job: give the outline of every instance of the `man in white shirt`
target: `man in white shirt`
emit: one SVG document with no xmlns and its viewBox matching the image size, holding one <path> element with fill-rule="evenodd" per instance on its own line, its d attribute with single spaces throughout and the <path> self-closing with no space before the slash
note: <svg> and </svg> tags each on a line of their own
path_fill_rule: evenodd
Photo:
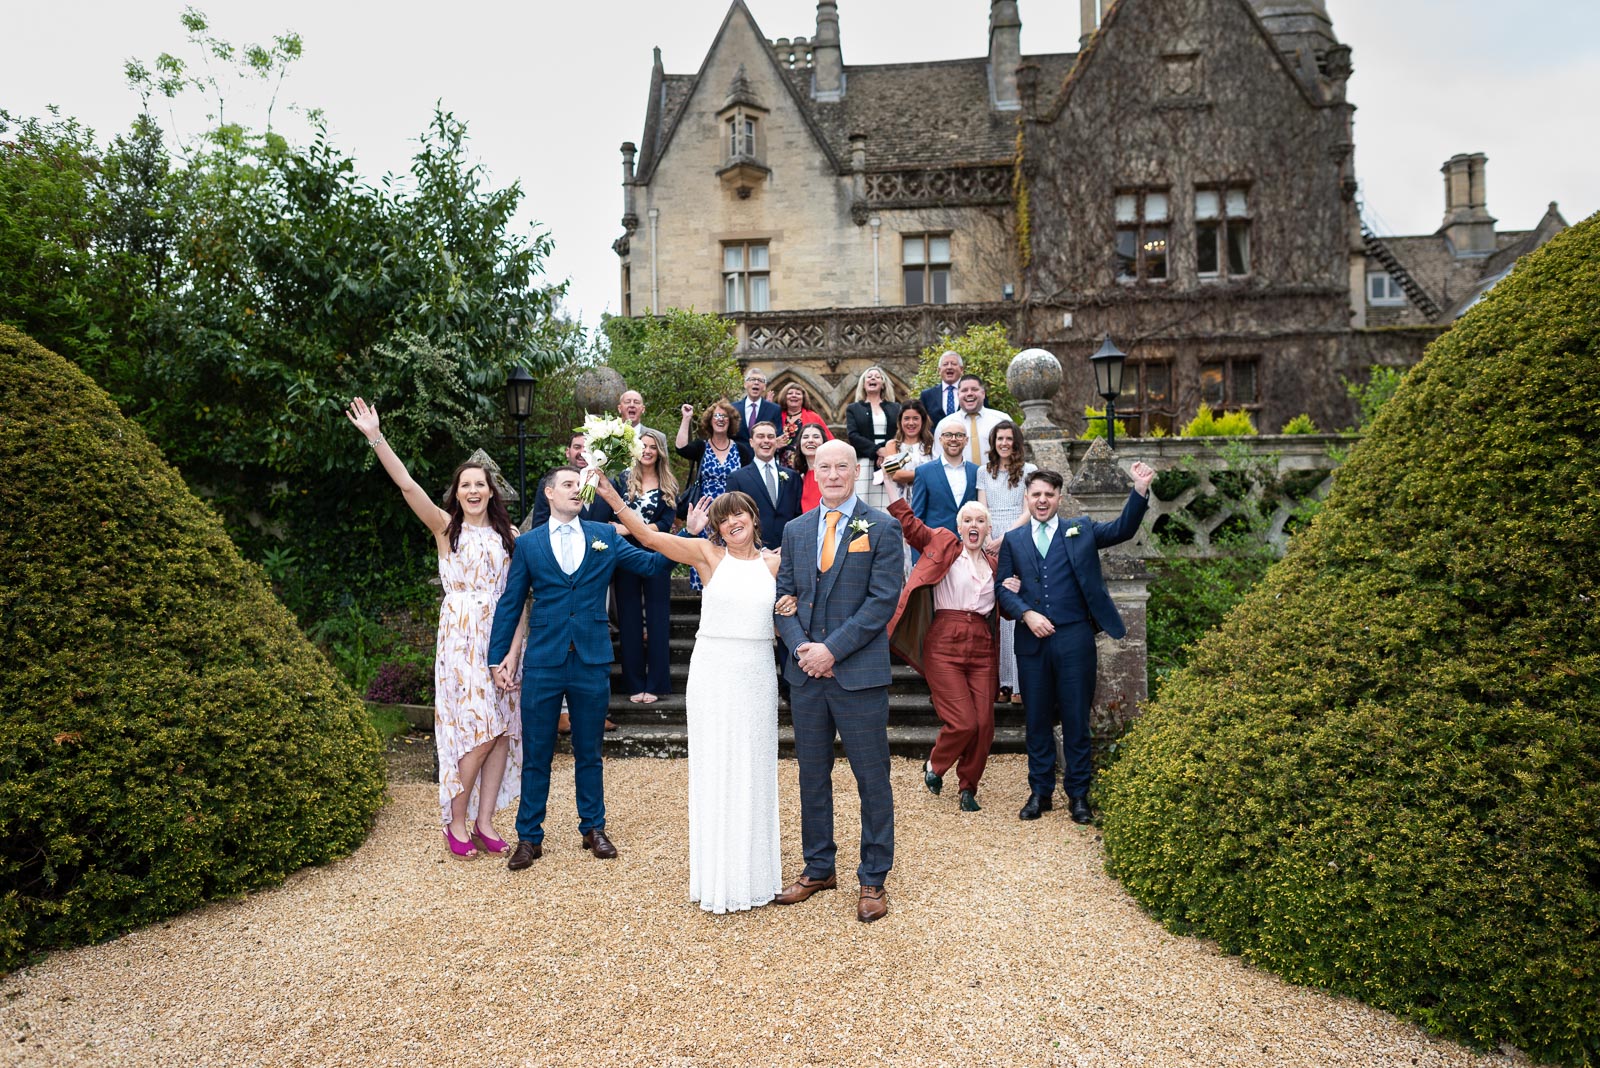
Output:
<svg viewBox="0 0 1600 1068">
<path fill-rule="evenodd" d="M 1006 413 L 986 406 L 986 388 L 979 376 L 967 374 L 960 377 L 957 389 L 958 414 L 967 432 L 967 458 L 981 467 L 987 464 L 989 456 L 989 438 L 994 426 L 1010 418 Z"/>
<path fill-rule="evenodd" d="M 946 417 L 936 425 L 935 433 L 940 449 L 940 463 L 922 463 L 916 470 L 912 485 L 911 506 L 914 515 L 929 527 L 938 527 L 956 533 L 958 512 L 963 504 L 977 500 L 978 466 L 966 458 L 968 439 L 964 423 L 959 414 Z"/>
<path fill-rule="evenodd" d="M 921 391 L 921 400 L 931 422 L 936 422 L 945 415 L 952 414 L 958 410 L 957 390 L 959 381 L 964 369 L 963 358 L 956 352 L 952 350 L 942 353 L 938 364 L 939 382 Z"/>
<path fill-rule="evenodd" d="M 782 409 L 775 403 L 766 399 L 767 378 L 764 372 L 755 366 L 746 370 L 744 378 L 745 395 L 736 403 L 740 416 L 738 431 L 733 435 L 734 440 L 751 445 L 751 431 L 760 422 L 771 422 L 776 426 L 782 426 Z"/>
</svg>

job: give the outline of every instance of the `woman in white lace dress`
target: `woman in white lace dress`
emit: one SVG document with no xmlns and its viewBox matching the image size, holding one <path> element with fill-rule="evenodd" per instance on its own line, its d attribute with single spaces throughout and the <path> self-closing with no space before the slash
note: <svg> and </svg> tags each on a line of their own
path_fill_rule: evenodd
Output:
<svg viewBox="0 0 1600 1068">
<path fill-rule="evenodd" d="M 991 534 L 996 543 L 1015 525 L 1024 512 L 1026 476 L 1037 469 L 1036 465 L 1024 462 L 1025 441 L 1021 429 L 1009 421 L 1002 421 L 990 429 L 988 463 L 979 470 L 978 499 L 989 509 Z M 999 625 L 999 674 L 1001 699 L 1021 704 L 1021 694 L 1017 691 L 1018 671 L 1014 647 L 1015 621 L 1002 618 Z"/>
<path fill-rule="evenodd" d="M 614 487 L 602 479 L 596 487 L 641 546 L 695 567 L 703 584 L 700 628 L 693 649 L 686 691 L 689 747 L 689 898 L 706 911 L 720 913 L 747 910 L 770 902 L 782 887 L 777 799 L 777 680 L 772 651 L 777 554 L 760 549 L 758 509 L 751 497 L 735 490 L 718 496 L 708 511 L 709 538 L 679 538 L 657 531 L 624 506 Z"/>
<path fill-rule="evenodd" d="M 516 536 L 503 500 L 483 466 L 464 463 L 455 471 L 443 510 L 418 485 L 382 436 L 378 412 L 357 396 L 346 414 L 367 439 L 386 472 L 401 490 L 409 506 L 435 537 L 443 595 L 435 650 L 435 740 L 440 768 L 439 801 L 443 835 L 453 856 L 467 861 L 482 852 L 498 854 L 508 850 L 493 828 L 494 812 L 514 804 L 520 796 L 522 756 L 519 686 L 497 691 L 493 683 L 487 652 L 496 604 L 505 585 Z M 518 675 L 527 620 L 524 613 L 502 665 Z"/>
</svg>

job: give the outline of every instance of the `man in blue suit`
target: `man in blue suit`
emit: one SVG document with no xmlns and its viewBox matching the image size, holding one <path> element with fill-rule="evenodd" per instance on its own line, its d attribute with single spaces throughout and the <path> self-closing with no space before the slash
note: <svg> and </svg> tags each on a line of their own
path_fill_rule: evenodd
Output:
<svg viewBox="0 0 1600 1068">
<path fill-rule="evenodd" d="M 755 461 L 740 467 L 727 478 L 727 491 L 743 491 L 757 503 L 761 542 L 764 548 L 779 549 L 786 524 L 801 513 L 801 478 L 797 472 L 776 462 L 774 455 L 777 446 L 778 434 L 775 422 L 762 421 L 752 429 L 750 441 Z"/>
<path fill-rule="evenodd" d="M 1103 582 L 1098 551 L 1130 539 L 1137 531 L 1148 506 L 1148 490 L 1156 472 L 1141 461 L 1132 465 L 1133 490 L 1118 520 L 1096 523 L 1086 515 L 1068 519 L 1057 516 L 1063 483 L 1061 474 L 1043 469 L 1028 474 L 1026 488 L 1027 523 L 1005 533 L 994 577 L 997 602 L 1004 616 L 1021 621 L 1014 638 L 1024 707 L 1030 795 L 1018 817 L 1030 821 L 1051 809 L 1055 783 L 1054 725 L 1061 722 L 1066 763 L 1062 779 L 1073 821 L 1083 824 L 1093 821 L 1088 796 L 1092 772 L 1089 717 L 1096 685 L 1096 630 L 1121 639 L 1127 630 Z M 1020 590 L 1014 593 L 1003 584 L 1010 576 L 1020 577 Z"/>
<path fill-rule="evenodd" d="M 552 471 L 545 488 L 551 519 L 519 537 L 491 632 L 489 664 L 497 664 L 506 657 L 527 596 L 532 595 L 524 656 L 521 701 L 524 754 L 521 797 L 517 818 L 518 841 L 507 868 L 521 871 L 542 855 L 543 828 L 558 721 L 564 698 L 570 714 L 577 806 L 583 847 L 604 860 L 618 855 L 605 832 L 602 757 L 603 724 L 609 699 L 612 652 L 605 605 L 606 591 L 617 566 L 641 576 L 669 572 L 673 563 L 666 557 L 631 546 L 608 524 L 580 520 L 582 473 L 574 466 Z M 496 684 L 505 689 L 511 684 L 510 672 L 496 667 Z"/>
<path fill-rule="evenodd" d="M 925 463 L 916 468 L 912 484 L 911 505 L 913 513 L 927 526 L 941 528 L 957 533 L 956 522 L 961 505 L 977 500 L 979 470 L 976 464 L 964 459 L 968 442 L 967 428 L 959 417 L 946 417 L 936 426 L 935 431 L 941 454 L 939 463 Z"/>
<path fill-rule="evenodd" d="M 750 367 L 744 375 L 745 396 L 736 403 L 740 414 L 739 429 L 734 435 L 734 440 L 753 446 L 751 435 L 753 429 L 759 422 L 770 422 L 777 427 L 782 417 L 782 410 L 776 403 L 766 399 L 767 379 L 765 373 L 757 367 Z"/>
<path fill-rule="evenodd" d="M 775 904 L 795 904 L 836 885 L 832 779 L 835 732 L 841 739 L 857 785 L 861 811 L 858 920 L 870 923 L 887 915 L 885 881 L 893 862 L 894 818 L 887 726 L 891 671 L 887 625 L 897 607 L 903 579 L 903 541 L 898 521 L 855 497 L 857 459 L 852 445 L 836 439 L 817 449 L 813 465 L 822 503 L 786 526 L 775 589 L 780 599 L 793 598 L 790 611 L 775 610 L 776 626 L 790 655 L 786 660 L 801 793 L 801 835 L 805 866 L 799 878 L 774 898 Z"/>
<path fill-rule="evenodd" d="M 944 416 L 953 414 L 959 410 L 959 382 L 965 366 L 962 357 L 954 351 L 946 351 L 941 356 L 938 364 L 939 382 L 923 390 L 920 398 L 930 421 L 936 423 Z"/>
</svg>

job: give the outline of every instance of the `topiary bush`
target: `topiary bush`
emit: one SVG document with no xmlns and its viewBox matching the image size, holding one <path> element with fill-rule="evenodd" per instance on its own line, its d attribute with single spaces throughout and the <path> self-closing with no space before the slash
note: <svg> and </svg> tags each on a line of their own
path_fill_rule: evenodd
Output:
<svg viewBox="0 0 1600 1068">
<path fill-rule="evenodd" d="M 1257 429 L 1246 411 L 1224 411 L 1220 415 L 1213 411 L 1208 404 L 1202 402 L 1194 419 L 1181 428 L 1178 437 L 1249 436 L 1257 434 Z"/>
<path fill-rule="evenodd" d="M 1174 929 L 1199 932 L 1286 978 L 1351 994 L 1480 1046 L 1506 1041 L 1542 1059 L 1585 1065 L 1600 1061 L 1600 539 L 1600 215 L 1565 233 L 1525 260 L 1425 355 L 1352 452 L 1323 511 L 1219 628 L 1203 639 L 1130 734 L 1102 789 L 1108 868 L 1146 908 Z"/>
<path fill-rule="evenodd" d="M 360 844 L 383 797 L 384 775 L 377 738 L 358 699 L 300 633 L 291 614 L 272 597 L 261 569 L 240 557 L 215 513 L 195 497 L 140 430 L 82 372 L 12 329 L 0 326 L 0 651 L 0 972 L 11 970 L 37 951 L 99 940 L 219 897 L 275 883 L 299 868 L 344 855 Z"/>
</svg>

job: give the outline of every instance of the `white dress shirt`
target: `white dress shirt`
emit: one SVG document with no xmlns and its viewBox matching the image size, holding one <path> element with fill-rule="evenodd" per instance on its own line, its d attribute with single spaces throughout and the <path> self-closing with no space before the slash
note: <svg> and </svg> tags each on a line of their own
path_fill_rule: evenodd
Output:
<svg viewBox="0 0 1600 1068">
<path fill-rule="evenodd" d="M 552 551 L 565 574 L 572 575 L 581 567 L 586 552 L 584 535 L 580 520 L 576 517 L 566 524 L 561 523 L 552 516 L 548 524 Z M 563 537 L 570 541 L 570 558 L 563 555 Z M 570 530 L 570 534 L 562 534 L 564 528 Z"/>
<path fill-rule="evenodd" d="M 964 460 L 953 466 L 941 456 L 944 474 L 950 487 L 952 498 L 959 509 L 968 487 L 968 477 Z"/>
</svg>

